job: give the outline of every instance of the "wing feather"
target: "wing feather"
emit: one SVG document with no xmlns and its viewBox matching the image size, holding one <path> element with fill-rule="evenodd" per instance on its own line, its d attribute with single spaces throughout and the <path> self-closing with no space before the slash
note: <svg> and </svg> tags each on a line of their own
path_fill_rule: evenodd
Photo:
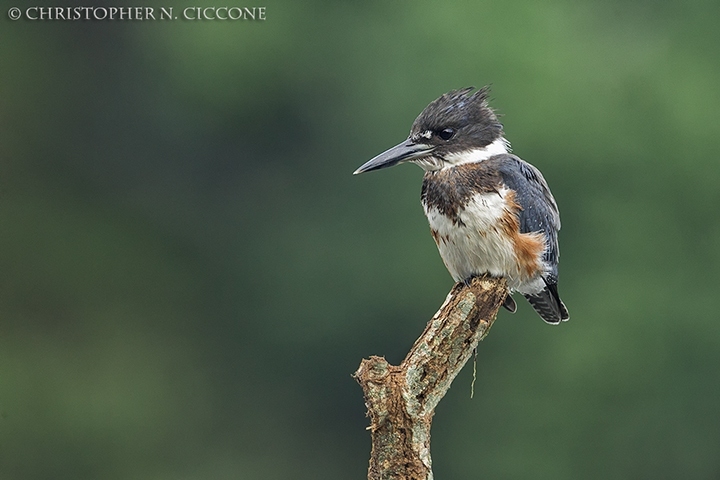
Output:
<svg viewBox="0 0 720 480">
<path fill-rule="evenodd" d="M 557 283 L 557 266 L 559 258 L 558 235 L 561 225 L 557 204 L 542 174 L 538 169 L 514 155 L 507 154 L 495 157 L 487 161 L 497 162 L 496 167 L 500 174 L 504 183 L 511 189 L 515 191 L 516 200 L 521 207 L 519 214 L 520 229 L 521 233 L 540 232 L 544 234 L 547 242 L 546 250 L 542 258 L 550 268 L 550 278 L 545 279 L 551 283 Z"/>
</svg>

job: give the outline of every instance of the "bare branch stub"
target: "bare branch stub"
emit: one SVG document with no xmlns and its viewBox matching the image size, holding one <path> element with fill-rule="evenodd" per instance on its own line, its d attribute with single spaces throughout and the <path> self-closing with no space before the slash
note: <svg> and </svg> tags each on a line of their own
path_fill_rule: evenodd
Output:
<svg viewBox="0 0 720 480">
<path fill-rule="evenodd" d="M 480 341 L 488 332 L 508 292 L 505 279 L 486 276 L 475 278 L 467 285 L 459 283 L 454 286 L 440 309 L 432 318 L 399 367 L 391 365 L 383 358 L 375 356 L 363 360 L 354 375 L 363 389 L 370 422 L 372 448 L 368 474 L 368 480 L 433 480 L 430 446 L 430 430 L 435 408 Z"/>
</svg>

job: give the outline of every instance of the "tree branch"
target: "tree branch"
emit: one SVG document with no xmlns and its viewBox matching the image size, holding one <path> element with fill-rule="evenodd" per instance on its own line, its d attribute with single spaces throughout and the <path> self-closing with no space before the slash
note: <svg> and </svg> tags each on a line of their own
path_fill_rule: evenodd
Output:
<svg viewBox="0 0 720 480">
<path fill-rule="evenodd" d="M 508 292 L 505 280 L 486 276 L 475 278 L 467 285 L 461 282 L 454 286 L 439 311 L 435 314 L 400 366 L 392 366 L 382 357 L 373 356 L 362 361 L 354 376 L 363 389 L 370 422 L 372 448 L 368 474 L 368 480 L 432 480 L 430 445 L 430 430 L 435 408 L 450 387 L 453 380 L 468 360 L 479 343 L 487 334 Z"/>
</svg>

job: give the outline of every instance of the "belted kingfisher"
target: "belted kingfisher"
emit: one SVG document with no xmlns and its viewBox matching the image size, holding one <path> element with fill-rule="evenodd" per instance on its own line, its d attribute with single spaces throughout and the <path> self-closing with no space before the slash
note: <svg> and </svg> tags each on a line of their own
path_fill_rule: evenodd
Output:
<svg viewBox="0 0 720 480">
<path fill-rule="evenodd" d="M 526 298 L 544 321 L 553 325 L 569 319 L 568 312 L 557 291 L 559 251 L 557 234 L 561 227 L 558 207 L 540 170 L 510 153 L 510 144 L 504 137 L 503 127 L 487 100 L 488 86 L 473 92 L 474 86 L 444 94 L 427 106 L 414 122 L 407 140 L 378 155 L 357 169 L 354 174 L 390 167 L 405 162 L 415 163 L 425 170 L 422 187 L 421 201 L 441 257 L 454 281 L 469 281 L 472 277 L 488 273 L 497 277 L 505 277 L 511 292 L 519 292 Z M 514 313 L 517 305 L 509 294 L 503 305 Z"/>
</svg>

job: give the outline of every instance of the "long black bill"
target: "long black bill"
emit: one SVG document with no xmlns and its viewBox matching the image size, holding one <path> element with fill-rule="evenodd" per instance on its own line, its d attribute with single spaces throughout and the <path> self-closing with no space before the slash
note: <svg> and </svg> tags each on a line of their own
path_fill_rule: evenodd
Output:
<svg viewBox="0 0 720 480">
<path fill-rule="evenodd" d="M 367 162 L 357 169 L 354 173 L 354 175 L 374 170 L 390 167 L 406 161 L 420 158 L 428 155 L 434 148 L 433 146 L 414 143 L 409 139 L 378 155 Z"/>
</svg>

